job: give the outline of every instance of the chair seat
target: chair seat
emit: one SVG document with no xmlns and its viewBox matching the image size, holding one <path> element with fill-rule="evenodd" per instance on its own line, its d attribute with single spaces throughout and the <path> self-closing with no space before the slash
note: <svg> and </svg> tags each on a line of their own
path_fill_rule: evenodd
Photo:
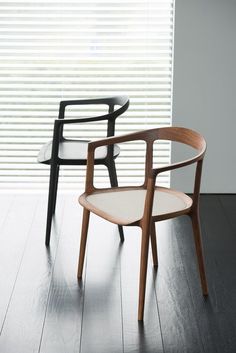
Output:
<svg viewBox="0 0 236 353">
<path fill-rule="evenodd" d="M 58 155 L 60 160 L 75 161 L 73 162 L 80 161 L 84 161 L 85 165 L 87 162 L 87 153 L 88 143 L 91 141 L 85 140 L 66 140 L 59 143 L 59 151 Z M 38 162 L 43 163 L 49 164 L 51 159 L 52 141 L 51 141 L 43 145 L 38 155 Z M 107 147 L 103 146 L 98 148 L 95 152 L 95 160 L 102 160 L 106 157 L 107 153 Z M 120 154 L 120 149 L 118 145 L 114 145 L 114 150 L 113 154 L 115 158 Z"/>
<path fill-rule="evenodd" d="M 114 223 L 125 225 L 129 225 L 138 222 L 142 218 L 144 209 L 146 190 L 142 188 L 132 187 L 134 188 L 122 188 L 96 191 L 93 193 L 88 195 L 84 193 L 80 196 L 79 200 L 80 204 L 96 214 Z M 192 204 L 192 199 L 183 193 L 172 189 L 160 187 L 156 187 L 154 196 L 153 209 L 152 215 L 156 221 L 169 218 L 186 213 L 190 208 Z"/>
</svg>

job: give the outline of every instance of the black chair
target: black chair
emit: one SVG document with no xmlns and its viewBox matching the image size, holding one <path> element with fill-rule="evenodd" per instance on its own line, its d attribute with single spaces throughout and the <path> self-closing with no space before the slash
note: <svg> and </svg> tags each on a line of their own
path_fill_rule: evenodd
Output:
<svg viewBox="0 0 236 353">
<path fill-rule="evenodd" d="M 98 121 L 107 120 L 107 137 L 115 135 L 115 122 L 116 118 L 125 112 L 128 108 L 129 104 L 129 100 L 127 96 L 116 96 L 118 97 L 99 98 L 95 99 L 77 100 L 64 101 L 60 102 L 59 117 L 54 122 L 54 127 L 53 140 L 42 146 L 38 156 L 38 162 L 50 165 L 50 175 L 47 218 L 46 233 L 45 245 L 48 246 L 50 242 L 50 237 L 52 218 L 55 211 L 59 171 L 60 165 L 87 165 L 87 146 L 89 142 L 88 140 L 76 140 L 68 139 L 63 136 L 63 128 L 65 124 L 74 124 Z M 120 152 L 120 147 L 116 145 L 99 149 L 95 157 L 95 165 L 105 165 L 108 170 L 111 186 L 114 187 L 118 186 L 115 161 Z M 108 105 L 108 113 L 104 115 L 91 117 L 71 119 L 65 119 L 65 108 L 70 105 Z M 118 227 L 121 241 L 124 241 L 123 227 L 119 225 Z"/>
</svg>

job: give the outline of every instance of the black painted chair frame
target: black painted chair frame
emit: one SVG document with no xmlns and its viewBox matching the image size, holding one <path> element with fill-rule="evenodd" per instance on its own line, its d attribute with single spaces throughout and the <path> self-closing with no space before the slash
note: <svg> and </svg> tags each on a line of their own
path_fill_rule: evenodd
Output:
<svg viewBox="0 0 236 353">
<path fill-rule="evenodd" d="M 116 118 L 125 112 L 128 108 L 129 104 L 129 100 L 127 96 L 116 96 L 118 97 L 99 98 L 95 99 L 75 100 L 61 101 L 60 104 L 58 120 L 57 118 L 54 122 L 54 128 L 52 144 L 51 157 L 49 160 L 41 161 L 39 162 L 46 164 L 50 164 L 50 179 L 49 184 L 48 207 L 47 214 L 46 237 L 45 242 L 46 246 L 49 246 L 52 220 L 53 215 L 55 212 L 60 164 L 61 165 L 87 165 L 87 159 L 63 159 L 59 157 L 59 147 L 61 142 L 66 141 L 75 141 L 64 138 L 63 133 L 63 127 L 67 124 L 74 124 L 97 121 L 107 120 L 107 137 L 114 136 L 115 132 L 115 124 Z M 65 111 L 67 106 L 78 105 L 91 105 L 93 104 L 98 105 L 102 104 L 108 106 L 108 114 L 93 117 L 73 119 L 65 119 Z M 118 156 L 119 152 L 114 156 L 114 146 L 109 146 L 107 150 L 107 154 L 105 158 L 99 159 L 95 159 L 95 165 L 105 165 L 108 170 L 111 186 L 114 187 L 118 186 L 115 162 L 115 158 Z M 123 227 L 119 225 L 120 240 L 124 241 Z M 115 109 L 116 105 L 119 108 Z"/>
</svg>

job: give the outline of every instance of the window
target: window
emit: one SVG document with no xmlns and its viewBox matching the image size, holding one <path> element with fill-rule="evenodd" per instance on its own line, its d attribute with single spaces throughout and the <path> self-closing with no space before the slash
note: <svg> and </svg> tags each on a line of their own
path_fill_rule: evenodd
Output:
<svg viewBox="0 0 236 353">
<path fill-rule="evenodd" d="M 10 0 L 0 2 L 0 78 L 0 188 L 46 188 L 48 184 L 49 167 L 37 164 L 36 157 L 42 144 L 51 138 L 54 118 L 57 118 L 59 102 L 64 99 L 74 99 L 125 94 L 130 96 L 131 103 L 128 112 L 117 120 L 116 135 L 171 124 L 172 41 L 173 0 L 96 0 L 64 1 L 48 0 L 34 1 Z M 140 144 L 125 147 L 121 156 L 116 160 L 120 184 L 139 181 L 141 177 L 141 170 L 138 163 L 144 154 Z M 60 187 L 67 188 L 84 185 L 84 169 L 68 167 L 61 172 Z M 89 127 L 77 125 L 75 130 L 67 132 L 82 137 L 96 138 L 105 137 L 101 127 L 94 125 Z M 163 142 L 159 147 L 159 163 L 164 164 L 170 161 L 170 145 Z M 160 176 L 160 185 L 169 185 L 169 174 Z M 101 169 L 98 173 L 98 182 L 103 182 L 108 171 Z M 76 116 L 77 110 L 71 110 L 70 115 Z M 126 168 L 132 168 L 132 173 L 128 172 Z"/>
</svg>

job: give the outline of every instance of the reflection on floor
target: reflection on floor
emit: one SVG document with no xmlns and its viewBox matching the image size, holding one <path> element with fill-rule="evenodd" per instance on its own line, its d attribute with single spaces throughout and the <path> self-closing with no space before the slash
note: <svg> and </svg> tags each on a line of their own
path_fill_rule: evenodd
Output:
<svg viewBox="0 0 236 353">
<path fill-rule="evenodd" d="M 149 263 L 145 313 L 143 325 L 137 322 L 137 312 L 140 238 L 140 228 L 125 228 L 125 243 L 120 245 L 117 227 L 94 216 L 91 217 L 85 270 L 82 283 L 78 283 L 76 277 L 82 210 L 77 201 L 77 196 L 59 196 L 52 233 L 50 250 L 45 248 L 44 243 L 46 212 L 46 196 L 28 195 L 0 196 L 0 352 L 7 353 L 14 352 L 31 353 L 35 352 L 58 353 L 86 352 L 90 353 L 141 352 L 217 353 L 236 352 L 236 203 L 236 195 L 202 195 L 201 200 L 201 215 L 206 264 L 210 295 L 206 301 L 202 296 L 199 282 L 190 222 L 187 217 L 156 224 L 158 240 L 159 267 L 157 272 L 153 271 L 151 257 Z"/>
</svg>

